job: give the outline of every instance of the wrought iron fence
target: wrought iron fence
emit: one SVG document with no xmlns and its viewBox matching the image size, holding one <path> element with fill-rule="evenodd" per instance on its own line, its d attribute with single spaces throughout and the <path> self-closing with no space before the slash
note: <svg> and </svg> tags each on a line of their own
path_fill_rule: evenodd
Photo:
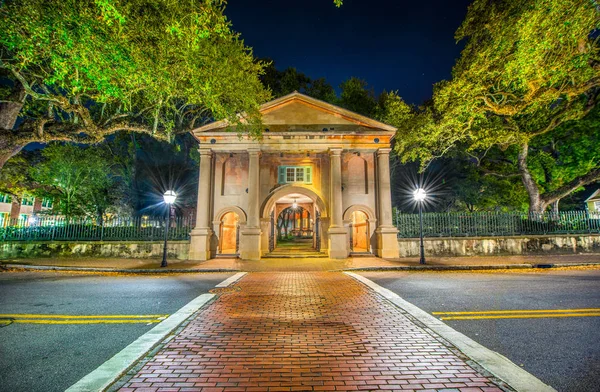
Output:
<svg viewBox="0 0 600 392">
<path fill-rule="evenodd" d="M 585 211 L 567 211 L 555 213 L 527 213 L 515 212 L 503 213 L 497 212 L 455 213 L 423 213 L 423 234 L 427 237 L 456 237 L 479 236 L 511 236 L 528 235 L 600 233 L 600 213 L 592 213 Z M 395 217 L 395 225 L 398 229 L 398 238 L 414 238 L 419 237 L 419 215 L 396 212 Z"/>
<path fill-rule="evenodd" d="M 165 233 L 165 217 L 151 217 L 147 216 L 133 217 L 123 217 L 115 216 L 102 219 L 83 217 L 73 217 L 67 218 L 60 216 L 48 216 L 44 215 L 26 219 L 13 219 L 7 222 L 5 226 L 0 228 L 0 241 L 84 241 L 150 241 L 163 240 Z M 189 234 L 194 224 L 192 216 L 171 217 L 168 234 L 168 240 L 182 240 L 189 239 Z"/>
</svg>

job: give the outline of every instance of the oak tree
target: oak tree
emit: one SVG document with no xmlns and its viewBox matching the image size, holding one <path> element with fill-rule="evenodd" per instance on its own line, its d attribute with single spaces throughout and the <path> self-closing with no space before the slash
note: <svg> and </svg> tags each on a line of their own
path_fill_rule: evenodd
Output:
<svg viewBox="0 0 600 392">
<path fill-rule="evenodd" d="M 0 3 L 0 140 L 0 166 L 29 143 L 45 143 L 56 140 L 83 143 L 95 143 L 116 132 L 124 130 L 147 133 L 162 139 L 170 139 L 175 133 L 184 132 L 210 119 L 240 120 L 236 113 L 246 114 L 249 133 L 259 132 L 257 107 L 269 97 L 258 78 L 264 64 L 254 61 L 251 50 L 245 46 L 224 15 L 225 0 L 60 0 L 7 0 Z"/>
<path fill-rule="evenodd" d="M 559 159 L 548 153 L 544 159 L 554 158 L 553 165 L 564 166 L 561 177 L 546 176 L 542 185 L 540 176 L 531 171 L 542 150 L 548 152 L 547 143 L 556 137 L 557 128 L 586 117 L 596 105 L 600 81 L 597 32 L 600 22 L 598 7 L 589 0 L 476 0 L 469 8 L 466 18 L 456 34 L 457 39 L 466 41 L 464 50 L 453 69 L 451 80 L 438 83 L 435 87 L 432 101 L 399 125 L 396 147 L 403 160 L 419 160 L 425 164 L 457 148 L 469 153 L 479 163 L 494 148 L 513 156 L 516 172 L 499 171 L 500 176 L 519 175 L 529 196 L 529 209 L 533 212 L 543 212 L 548 206 L 585 185 L 600 179 L 600 145 L 591 143 L 588 147 L 592 153 L 583 161 L 576 159 Z M 578 128 L 581 136 L 598 131 L 594 128 Z"/>
</svg>

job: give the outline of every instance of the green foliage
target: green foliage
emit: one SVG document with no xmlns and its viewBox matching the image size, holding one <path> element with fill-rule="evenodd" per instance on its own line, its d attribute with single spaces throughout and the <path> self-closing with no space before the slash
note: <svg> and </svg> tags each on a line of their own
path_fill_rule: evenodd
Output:
<svg viewBox="0 0 600 392">
<path fill-rule="evenodd" d="M 312 97 L 332 103 L 336 103 L 337 97 L 335 91 L 331 85 L 323 78 L 316 79 L 312 79 L 303 73 L 299 72 L 294 67 L 289 67 L 279 72 L 272 60 L 265 59 L 264 61 L 267 65 L 264 70 L 261 80 L 265 87 L 270 90 L 274 97 L 280 97 L 291 93 L 297 91 L 304 93 Z"/>
<path fill-rule="evenodd" d="M 42 150 L 42 161 L 35 166 L 31 168 L 31 175 L 38 185 L 37 193 L 41 193 L 58 201 L 54 203 L 54 212 L 67 216 L 82 215 L 101 216 L 119 195 L 114 187 L 114 179 L 111 173 L 111 165 L 99 147 L 94 146 L 86 148 L 70 144 L 52 144 Z"/>
<path fill-rule="evenodd" d="M 414 112 L 414 116 L 399 125 L 396 148 L 403 161 L 420 160 L 424 168 L 430 161 L 455 149 L 466 151 L 480 161 L 491 149 L 498 148 L 507 153 L 504 159 L 516 164 L 531 199 L 531 208 L 544 209 L 546 204 L 571 192 L 581 183 L 590 183 L 599 167 L 599 162 L 591 163 L 589 156 L 581 166 L 576 150 L 582 151 L 587 148 L 598 155 L 598 144 L 593 144 L 594 137 L 571 148 L 565 143 L 557 145 L 562 149 L 560 160 L 549 146 L 556 139 L 564 139 L 556 129 L 569 121 L 582 119 L 595 107 L 600 81 L 600 64 L 598 56 L 598 43 L 593 34 L 600 24 L 599 14 L 594 3 L 587 0 L 504 0 L 498 1 L 476 0 L 470 7 L 466 18 L 456 35 L 457 39 L 466 39 L 466 45 L 453 70 L 452 79 L 438 83 L 435 87 L 432 101 Z M 551 191 L 540 201 L 538 186 Z M 571 133 L 574 141 L 578 143 L 579 135 Z"/>
<path fill-rule="evenodd" d="M 330 103 L 335 104 L 337 100 L 337 97 L 334 89 L 332 85 L 327 82 L 324 78 L 319 78 L 317 79 L 311 80 L 310 84 L 306 87 L 305 92 L 308 95 L 314 98 Z"/>
<path fill-rule="evenodd" d="M 4 131 L 2 136 L 13 143 L 4 150 L 33 141 L 70 140 L 81 142 L 95 142 L 122 129 L 148 133 L 169 140 L 176 132 L 185 132 L 209 119 L 227 119 L 237 123 L 236 113 L 245 113 L 249 124 L 259 125 L 257 107 L 269 97 L 258 78 L 264 64 L 254 61 L 251 50 L 245 46 L 223 13 L 225 2 L 221 0 L 184 1 L 152 0 L 66 0 L 58 2 L 49 0 L 7 1 L 0 3 L 0 46 L 2 53 L 0 66 L 16 85 L 21 85 L 29 95 L 19 116 L 25 119 L 16 131 Z M 257 126 L 246 130 L 255 136 L 261 128 Z"/>
<path fill-rule="evenodd" d="M 421 110 L 415 118 L 399 130 L 403 142 L 398 144 L 398 152 L 408 159 L 420 158 L 426 162 L 447 151 L 459 143 L 465 143 L 469 150 L 486 149 L 493 145 L 506 146 L 528 141 L 539 133 L 571 119 L 582 118 L 587 108 L 581 101 L 589 101 L 589 97 L 581 95 L 590 91 L 600 82 L 600 70 L 597 63 L 598 46 L 591 34 L 599 25 L 598 13 L 592 2 L 585 0 L 527 0 L 490 2 L 477 0 L 470 6 L 466 19 L 457 33 L 457 39 L 467 39 L 466 47 L 453 70 L 452 80 L 439 83 L 435 86 L 432 104 Z"/>
<path fill-rule="evenodd" d="M 343 107 L 354 112 L 364 115 L 368 117 L 373 117 L 376 111 L 377 102 L 373 90 L 368 88 L 367 82 L 356 77 L 352 77 L 340 84 L 341 94 L 338 104 Z"/>
<path fill-rule="evenodd" d="M 590 114 L 580 120 L 565 123 L 552 132 L 541 135 L 533 140 L 530 146 L 530 151 L 528 159 L 529 167 L 537 184 L 546 192 L 554 191 L 567 184 L 574 178 L 583 176 L 600 166 L 600 108 L 595 108 Z"/>
<path fill-rule="evenodd" d="M 0 172 L 0 193 L 10 194 L 13 198 L 20 199 L 25 193 L 31 193 L 34 187 L 33 186 L 31 178 L 29 175 L 29 168 L 33 164 L 31 154 L 20 154 L 10 161 Z"/>
</svg>

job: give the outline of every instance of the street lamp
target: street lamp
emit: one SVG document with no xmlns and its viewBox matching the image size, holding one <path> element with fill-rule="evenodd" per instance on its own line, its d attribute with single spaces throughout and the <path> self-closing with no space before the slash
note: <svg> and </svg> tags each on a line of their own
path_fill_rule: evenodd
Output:
<svg viewBox="0 0 600 392">
<path fill-rule="evenodd" d="M 177 196 L 175 192 L 171 190 L 167 190 L 163 195 L 164 201 L 167 205 L 167 214 L 165 220 L 165 236 L 163 254 L 163 258 L 161 263 L 161 267 L 167 267 L 167 249 L 168 231 L 170 223 L 171 206 L 175 201 Z"/>
<path fill-rule="evenodd" d="M 419 188 L 413 192 L 413 196 L 416 202 L 418 203 L 419 207 L 420 231 L 420 264 L 425 264 L 424 246 L 423 239 L 423 224 L 422 209 L 422 205 L 427 195 L 425 189 Z"/>
</svg>

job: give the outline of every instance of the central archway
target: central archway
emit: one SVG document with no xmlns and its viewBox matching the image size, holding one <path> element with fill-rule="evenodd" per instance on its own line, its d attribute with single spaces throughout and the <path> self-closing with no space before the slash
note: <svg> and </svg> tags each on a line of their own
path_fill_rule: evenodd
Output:
<svg viewBox="0 0 600 392">
<path fill-rule="evenodd" d="M 291 184 L 279 187 L 272 191 L 264 201 L 261 207 L 261 221 L 264 223 L 261 240 L 266 253 L 273 255 L 277 254 L 276 248 L 280 248 L 278 238 L 283 221 L 279 218 L 284 210 L 296 205 L 295 209 L 302 209 L 308 212 L 301 217 L 295 216 L 297 220 L 292 221 L 290 228 L 298 235 L 286 237 L 285 241 L 292 242 L 291 247 L 298 247 L 300 242 L 305 242 L 304 246 L 300 246 L 298 250 L 305 249 L 318 253 L 323 249 L 327 249 L 325 231 L 328 226 L 328 211 L 322 197 L 311 188 Z M 283 247 L 284 240 L 280 243 Z"/>
<path fill-rule="evenodd" d="M 285 196 L 293 193 L 297 193 L 309 197 L 316 205 L 320 213 L 322 218 L 328 217 L 326 206 L 321 196 L 311 189 L 305 187 L 294 185 L 285 185 L 277 188 L 269 194 L 263 203 L 261 209 L 261 218 L 269 220 L 270 214 L 278 200 Z"/>
</svg>

